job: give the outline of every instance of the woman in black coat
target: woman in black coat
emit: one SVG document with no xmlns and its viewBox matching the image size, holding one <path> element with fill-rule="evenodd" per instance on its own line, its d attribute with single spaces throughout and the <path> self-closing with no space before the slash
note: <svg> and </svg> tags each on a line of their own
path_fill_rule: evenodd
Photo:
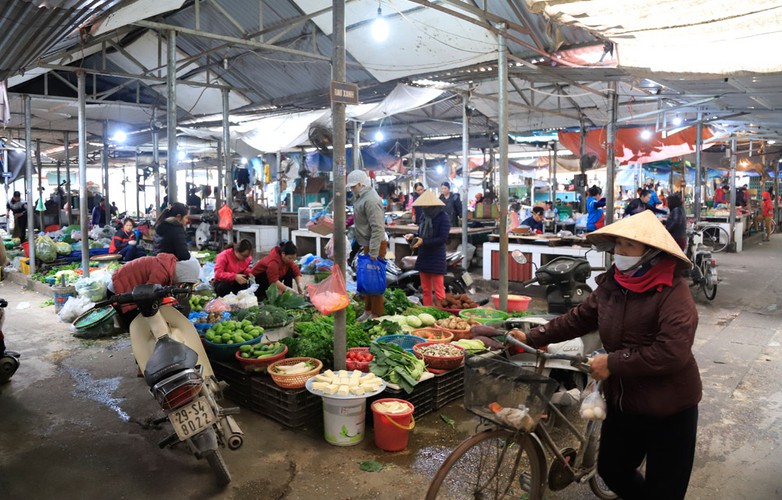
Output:
<svg viewBox="0 0 782 500">
<path fill-rule="evenodd" d="M 674 193 L 666 198 L 669 210 L 669 214 L 665 222 L 665 227 L 680 247 L 685 251 L 688 242 L 686 231 L 687 223 L 682 200 L 678 193 Z"/>
<path fill-rule="evenodd" d="M 163 212 L 156 222 L 152 255 L 157 255 L 161 253 L 167 253 L 176 255 L 178 261 L 190 260 L 190 254 L 185 227 L 189 213 L 189 208 L 185 205 L 181 203 L 175 203 Z"/>
<path fill-rule="evenodd" d="M 426 191 L 414 202 L 413 207 L 422 207 L 422 216 L 419 222 L 419 230 L 417 236 L 405 235 L 408 240 L 414 239 L 412 249 L 418 249 L 418 255 L 414 269 L 419 270 L 423 295 L 422 299 L 425 306 L 433 306 L 432 291 L 437 300 L 445 299 L 444 276 L 447 270 L 446 257 L 446 245 L 451 227 L 449 217 L 444 208 L 445 204 L 441 201 L 430 191 Z"/>
</svg>

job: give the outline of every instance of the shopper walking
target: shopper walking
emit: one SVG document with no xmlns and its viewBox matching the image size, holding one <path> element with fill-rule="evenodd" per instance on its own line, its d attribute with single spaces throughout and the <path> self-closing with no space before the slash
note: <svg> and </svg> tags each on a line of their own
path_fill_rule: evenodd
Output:
<svg viewBox="0 0 782 500">
<path fill-rule="evenodd" d="M 633 217 L 626 218 L 587 235 L 587 240 L 598 248 L 614 253 L 614 266 L 596 278 L 598 287 L 583 303 L 528 334 L 515 330 L 510 333 L 523 342 L 535 346 L 558 343 L 598 330 L 606 353 L 593 356 L 591 371 L 595 379 L 602 380 L 607 404 L 607 417 L 602 425 L 598 463 L 598 472 L 609 488 L 623 499 L 654 499 L 679 500 L 685 497 L 694 460 L 699 404 L 702 394 L 702 383 L 692 348 L 698 323 L 698 314 L 687 282 L 681 276 L 681 271 L 690 267 L 691 263 L 665 228 L 651 211 L 645 211 Z M 638 469 L 646 459 L 644 475 Z"/>
<path fill-rule="evenodd" d="M 354 223 L 355 239 L 360 248 L 374 260 L 379 258 L 384 260 L 387 247 L 387 240 L 385 232 L 383 203 L 378 194 L 371 186 L 369 178 L 365 172 L 360 170 L 353 170 L 347 177 L 346 187 L 353 193 Z M 361 321 L 384 315 L 384 299 L 382 295 L 365 295 L 365 311 L 357 320 Z"/>
<path fill-rule="evenodd" d="M 423 214 L 417 235 L 405 235 L 406 239 L 413 241 L 412 249 L 419 251 L 414 268 L 419 271 L 423 295 L 422 299 L 425 306 L 433 306 L 433 292 L 435 298 L 440 300 L 445 298 L 444 277 L 447 271 L 446 256 L 446 245 L 451 227 L 448 215 L 444 209 L 445 204 L 430 191 L 426 191 L 414 202 L 414 207 L 420 207 Z"/>
<path fill-rule="evenodd" d="M 452 193 L 450 187 L 450 183 L 446 182 L 442 182 L 440 189 L 440 199 L 444 204 L 444 211 L 448 214 L 451 227 L 457 227 L 459 224 L 459 219 L 462 215 L 462 203 L 458 193 Z"/>
<path fill-rule="evenodd" d="M 602 190 L 594 185 L 587 190 L 588 197 L 586 203 L 587 215 L 588 213 L 586 229 L 588 233 L 604 226 L 605 222 L 603 208 L 606 204 L 606 200 L 603 196 L 601 199 Z"/>
</svg>

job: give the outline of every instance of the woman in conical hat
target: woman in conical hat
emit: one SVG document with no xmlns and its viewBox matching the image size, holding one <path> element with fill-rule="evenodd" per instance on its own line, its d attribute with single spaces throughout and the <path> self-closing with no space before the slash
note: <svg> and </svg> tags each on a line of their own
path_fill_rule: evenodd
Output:
<svg viewBox="0 0 782 500">
<path fill-rule="evenodd" d="M 680 270 L 691 265 L 679 246 L 650 210 L 604 227 L 587 235 L 587 240 L 600 249 L 614 254 L 614 263 L 608 271 L 597 277 L 598 287 L 583 303 L 561 316 L 527 334 L 516 330 L 510 333 L 534 347 L 580 337 L 597 329 L 607 354 L 597 354 L 592 360 L 591 369 L 594 379 L 603 380 L 607 416 L 602 426 L 598 470 L 607 486 L 622 498 L 650 498 L 683 499 L 686 493 L 694 457 L 699 403 L 702 392 L 700 374 L 691 350 L 699 318 L 688 284 L 680 275 Z M 645 458 L 645 477 L 637 470 Z"/>
<path fill-rule="evenodd" d="M 449 235 L 450 227 L 450 218 L 444 209 L 445 204 L 428 190 L 422 193 L 413 204 L 413 208 L 420 208 L 422 213 L 418 221 L 420 231 L 415 235 L 406 235 L 406 239 L 414 241 L 412 248 L 419 250 L 414 269 L 419 270 L 423 295 L 422 299 L 425 306 L 433 306 L 433 293 L 437 300 L 445 299 L 444 276 L 447 272 L 446 255 L 446 245 Z"/>
</svg>

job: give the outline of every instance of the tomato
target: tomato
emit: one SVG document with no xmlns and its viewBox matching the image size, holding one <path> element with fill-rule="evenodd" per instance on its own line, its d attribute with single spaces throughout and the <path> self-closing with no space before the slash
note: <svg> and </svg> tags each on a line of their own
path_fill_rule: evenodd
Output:
<svg viewBox="0 0 782 500">
<path fill-rule="evenodd" d="M 356 353 L 352 351 L 349 351 L 347 354 L 347 359 L 350 360 L 355 360 Z"/>
</svg>

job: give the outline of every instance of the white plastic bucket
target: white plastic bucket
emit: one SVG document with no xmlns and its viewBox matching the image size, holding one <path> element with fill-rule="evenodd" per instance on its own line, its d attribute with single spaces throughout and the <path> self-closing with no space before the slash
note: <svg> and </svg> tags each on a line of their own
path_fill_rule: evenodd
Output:
<svg viewBox="0 0 782 500">
<path fill-rule="evenodd" d="M 339 399 L 324 397 L 323 402 L 324 426 L 324 437 L 328 443 L 338 446 L 350 446 L 358 444 L 363 441 L 365 432 L 366 408 L 366 402 L 365 398 L 355 399 Z"/>
</svg>

